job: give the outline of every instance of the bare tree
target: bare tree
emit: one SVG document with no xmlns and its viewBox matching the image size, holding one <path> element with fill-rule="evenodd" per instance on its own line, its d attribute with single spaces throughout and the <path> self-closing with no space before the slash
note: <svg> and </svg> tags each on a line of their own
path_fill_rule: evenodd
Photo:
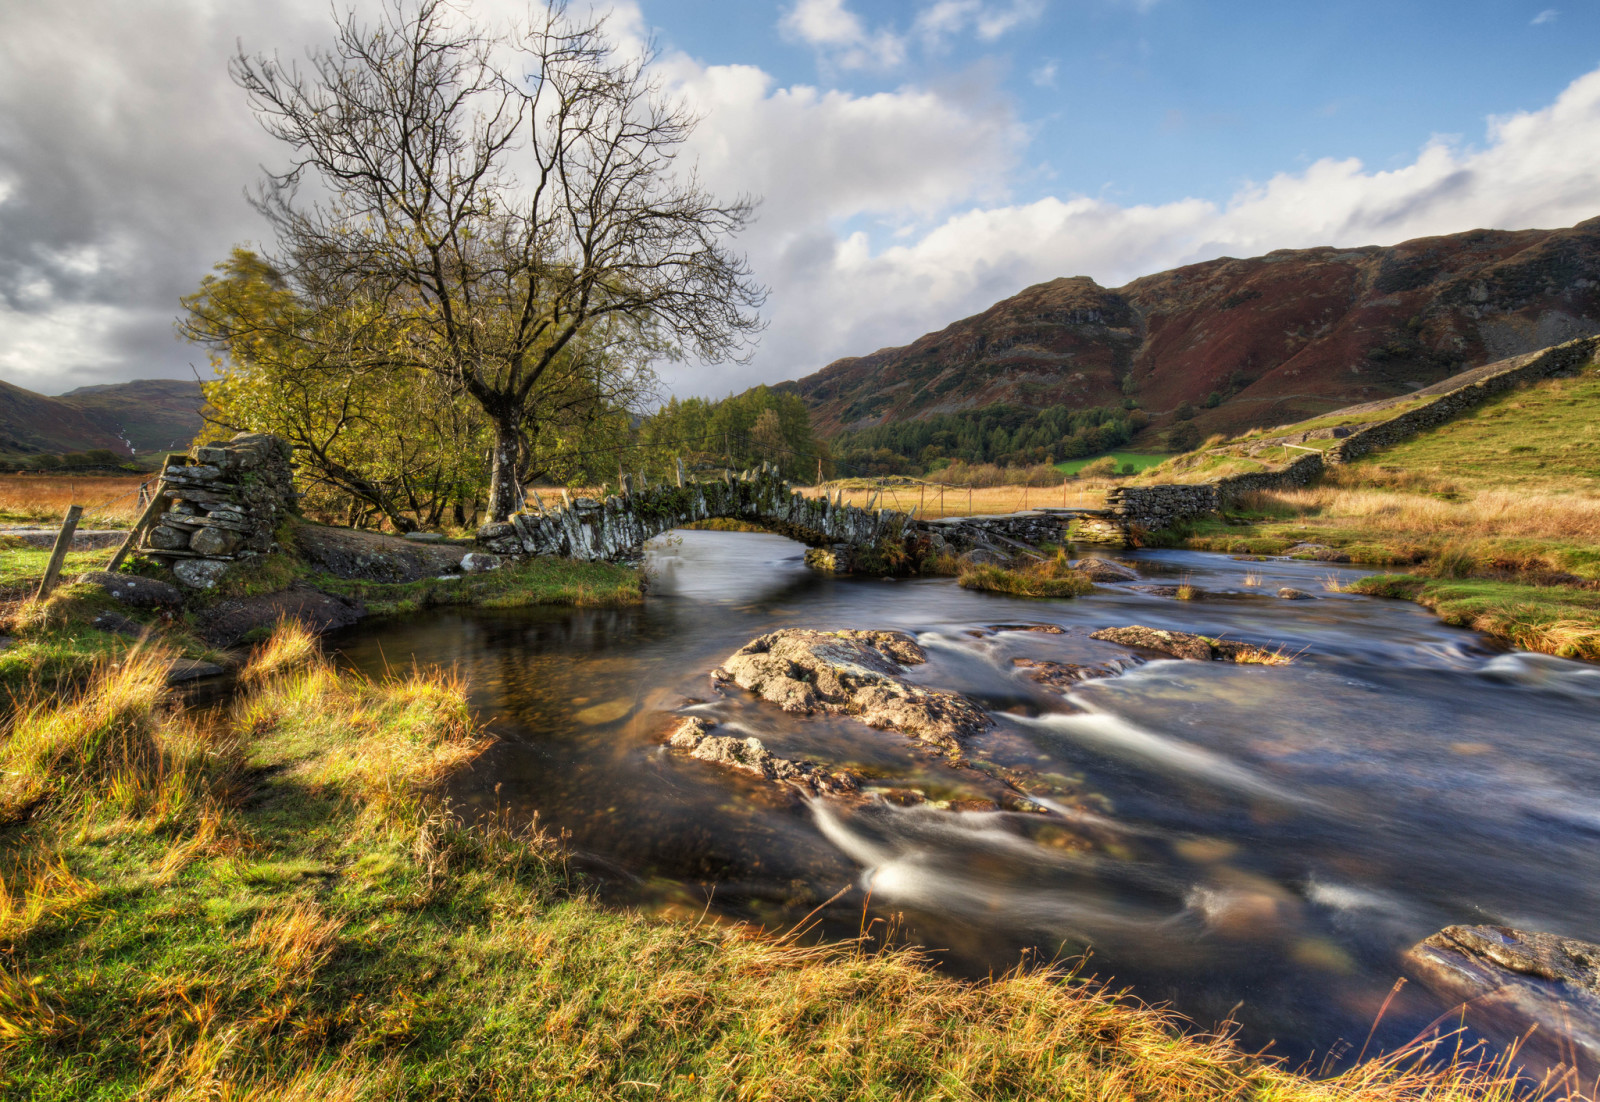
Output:
<svg viewBox="0 0 1600 1102">
<path fill-rule="evenodd" d="M 295 151 L 291 169 L 266 179 L 258 199 L 286 255 L 277 262 L 311 296 L 337 300 L 356 281 L 401 320 L 402 339 L 382 352 L 396 363 L 432 370 L 481 405 L 495 429 L 488 511 L 498 521 L 516 509 L 525 444 L 542 415 L 541 398 L 577 392 L 610 372 L 633 376 L 599 389 L 634 394 L 651 354 L 692 354 L 711 361 L 744 356 L 752 345 L 765 292 L 726 241 L 748 223 L 755 205 L 747 198 L 719 202 L 675 162 L 695 123 L 683 106 L 666 100 L 648 72 L 649 56 L 619 57 L 603 34 L 603 22 L 574 25 L 558 0 L 551 0 L 539 23 L 504 36 L 484 33 L 443 0 L 394 0 L 374 27 L 342 19 L 333 48 L 310 52 L 306 67 L 240 51 L 231 68 L 267 131 Z M 315 202 L 298 201 L 299 186 L 309 177 L 325 191 Z"/>
</svg>

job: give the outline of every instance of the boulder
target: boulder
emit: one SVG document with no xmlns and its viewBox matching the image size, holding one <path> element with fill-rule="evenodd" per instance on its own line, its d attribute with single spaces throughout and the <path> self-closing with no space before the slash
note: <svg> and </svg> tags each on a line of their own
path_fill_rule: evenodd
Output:
<svg viewBox="0 0 1600 1102">
<path fill-rule="evenodd" d="M 873 727 L 896 730 L 948 753 L 959 753 L 959 740 L 983 729 L 989 721 L 982 710 L 959 694 L 912 685 L 903 676 L 904 668 L 926 662 L 926 655 L 911 636 L 895 631 L 849 631 L 827 632 L 808 629 L 785 629 L 759 637 L 729 657 L 712 676 L 718 680 L 729 680 L 792 713 L 809 714 L 818 712 L 854 716 Z"/>
<path fill-rule="evenodd" d="M 1278 589 L 1276 593 L 1276 597 L 1288 600 L 1309 600 L 1314 599 L 1311 593 L 1292 587 L 1285 586 Z"/>
<path fill-rule="evenodd" d="M 1130 647 L 1154 651 L 1179 659 L 1203 661 L 1261 661 L 1268 656 L 1260 647 L 1236 641 L 1216 639 L 1192 633 L 1134 625 L 1125 627 L 1107 628 L 1091 633 L 1091 638 Z M 1284 658 L 1267 664 L 1285 664 L 1289 659 Z"/>
<path fill-rule="evenodd" d="M 810 761 L 797 761 L 778 757 L 767 750 L 759 739 L 752 737 L 741 739 L 710 734 L 712 724 L 698 717 L 685 717 L 674 729 L 667 742 L 671 748 L 688 752 L 691 757 L 786 784 L 792 784 L 814 794 L 853 794 L 860 790 L 860 779 L 847 771 L 830 772 Z"/>
<path fill-rule="evenodd" d="M 979 546 L 965 552 L 957 558 L 958 566 L 962 568 L 990 565 L 1005 567 L 1010 565 L 1010 559 L 988 547 Z"/>
<path fill-rule="evenodd" d="M 417 581 L 457 570 L 468 549 L 455 545 L 414 541 L 379 533 L 303 523 L 295 529 L 295 540 L 306 560 L 339 578 L 395 583 Z"/>
<path fill-rule="evenodd" d="M 174 660 L 168 668 L 166 678 L 167 684 L 175 684 L 207 677 L 220 675 L 225 672 L 222 666 L 212 663 L 194 659 L 179 658 Z"/>
<path fill-rule="evenodd" d="M 1099 557 L 1088 557 L 1072 561 L 1068 566 L 1083 573 L 1096 583 L 1135 581 L 1140 577 L 1135 571 L 1119 563 Z"/>
<path fill-rule="evenodd" d="M 404 534 L 403 538 L 412 542 L 425 543 L 434 543 L 441 542 L 445 539 L 444 535 L 440 533 L 420 531 L 412 531 Z"/>
<path fill-rule="evenodd" d="M 181 590 L 165 581 L 124 574 L 119 574 L 102 571 L 91 571 L 81 575 L 75 580 L 97 586 L 119 603 L 135 608 L 175 608 L 183 603 L 184 597 Z"/>
<path fill-rule="evenodd" d="M 199 530 L 190 537 L 189 544 L 190 549 L 200 554 L 215 556 L 223 556 L 230 555 L 240 547 L 243 542 L 242 534 L 229 529 L 217 527 L 207 527 Z"/>
<path fill-rule="evenodd" d="M 1576 1057 L 1581 1077 L 1592 1082 L 1600 1072 L 1600 945 L 1554 935 L 1497 926 L 1450 926 L 1420 942 L 1405 955 L 1405 967 L 1425 986 L 1445 1000 L 1467 1004 L 1467 1021 L 1508 1043 L 1531 1032 L 1519 1053 L 1519 1062 L 1532 1056 L 1541 1072 Z"/>
<path fill-rule="evenodd" d="M 363 616 L 364 609 L 359 602 L 329 595 L 303 583 L 295 583 L 285 590 L 261 596 L 226 600 L 219 603 L 207 613 L 199 633 L 210 644 L 221 648 L 236 645 L 253 632 L 271 628 L 281 620 L 294 619 L 313 632 L 320 634 L 354 624 Z"/>
<path fill-rule="evenodd" d="M 183 530 L 163 525 L 158 525 L 150 530 L 146 538 L 146 545 L 152 549 L 163 550 L 180 550 L 189 548 L 189 534 Z"/>
<path fill-rule="evenodd" d="M 231 564 L 226 562 L 202 559 L 181 559 L 172 567 L 173 573 L 179 582 L 191 588 L 204 590 L 213 588 L 225 573 Z"/>
<path fill-rule="evenodd" d="M 497 555 L 481 552 L 469 552 L 462 559 L 460 565 L 462 572 L 470 574 L 481 573 L 497 570 L 503 565 L 503 560 Z"/>
</svg>

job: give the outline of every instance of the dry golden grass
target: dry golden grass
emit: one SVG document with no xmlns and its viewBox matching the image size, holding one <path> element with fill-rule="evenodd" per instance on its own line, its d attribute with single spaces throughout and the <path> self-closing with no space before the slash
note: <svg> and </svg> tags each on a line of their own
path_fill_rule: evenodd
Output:
<svg viewBox="0 0 1600 1102">
<path fill-rule="evenodd" d="M 259 684 L 280 675 L 317 664 L 322 661 L 322 653 L 316 636 L 300 621 L 292 619 L 279 620 L 268 640 L 254 650 L 239 677 L 243 684 Z"/>
<path fill-rule="evenodd" d="M 138 492 L 140 485 L 152 476 L 15 474 L 0 474 L 0 515 L 14 523 L 37 522 L 44 525 L 59 523 L 70 505 L 77 504 L 85 507 L 80 527 L 128 527 L 136 520 L 141 509 Z"/>
<path fill-rule="evenodd" d="M 1045 487 L 1002 486 L 985 488 L 943 487 L 934 484 L 911 486 L 886 486 L 880 491 L 869 489 L 844 489 L 845 502 L 864 509 L 877 494 L 877 507 L 909 512 L 914 508 L 921 519 L 955 516 L 1007 514 L 1044 506 L 1088 508 L 1103 508 L 1106 490 L 1118 483 L 1108 480 L 1067 480 L 1059 486 Z M 798 491 L 810 498 L 837 491 L 831 487 L 797 487 Z"/>
<path fill-rule="evenodd" d="M 1241 503 L 1244 510 L 1322 519 L 1381 535 L 1455 536 L 1476 539 L 1499 538 L 1529 538 L 1600 543 L 1600 497 L 1492 489 L 1461 493 L 1455 499 L 1384 489 L 1321 485 L 1300 489 L 1263 492 L 1249 496 Z"/>
<path fill-rule="evenodd" d="M 315 902 L 296 901 L 286 905 L 265 911 L 257 918 L 246 940 L 246 944 L 263 952 L 276 972 L 285 979 L 298 979 L 315 973 L 333 953 L 344 925 L 343 920 L 325 914 Z"/>
</svg>

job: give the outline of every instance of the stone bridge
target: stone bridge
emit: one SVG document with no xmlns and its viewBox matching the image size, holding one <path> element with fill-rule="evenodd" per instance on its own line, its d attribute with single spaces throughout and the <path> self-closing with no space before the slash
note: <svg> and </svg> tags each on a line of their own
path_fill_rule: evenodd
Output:
<svg viewBox="0 0 1600 1102">
<path fill-rule="evenodd" d="M 926 555 L 988 545 L 1009 554 L 1021 545 L 1063 539 L 1067 522 L 1088 510 L 1039 510 L 1008 516 L 917 520 L 915 514 L 876 508 L 877 495 L 863 508 L 844 503 L 842 493 L 809 498 L 795 491 L 771 466 L 703 482 L 687 481 L 680 469 L 676 484 L 634 488 L 625 479 L 622 493 L 603 499 L 577 498 L 562 490 L 560 503 L 546 503 L 535 494 L 533 507 L 506 522 L 486 525 L 477 531 L 478 542 L 488 550 L 510 556 L 561 556 L 584 560 L 614 560 L 636 556 L 650 538 L 694 522 L 722 518 L 742 520 L 808 545 L 807 562 L 820 569 L 841 572 L 888 573 L 910 565 Z"/>
</svg>

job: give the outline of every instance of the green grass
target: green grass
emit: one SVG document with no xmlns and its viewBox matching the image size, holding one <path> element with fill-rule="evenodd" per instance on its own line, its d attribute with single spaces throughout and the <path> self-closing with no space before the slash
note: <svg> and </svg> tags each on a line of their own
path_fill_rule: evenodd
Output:
<svg viewBox="0 0 1600 1102">
<path fill-rule="evenodd" d="M 1054 557 L 1011 568 L 988 564 L 965 567 L 959 570 L 958 584 L 964 588 L 1035 598 L 1069 598 L 1081 596 L 1093 591 L 1095 586 L 1086 575 L 1069 567 L 1064 550 L 1058 550 Z"/>
<path fill-rule="evenodd" d="M 1591 369 L 1579 376 L 1547 380 L 1497 396 L 1445 425 L 1416 436 L 1352 464 L 1352 471 L 1380 478 L 1385 472 L 1402 471 L 1474 488 L 1497 487 L 1562 492 L 1600 493 L 1600 370 Z"/>
<path fill-rule="evenodd" d="M 34 548 L 13 539 L 7 540 L 0 536 L 0 591 L 13 591 L 19 594 L 35 590 L 45 571 L 51 554 L 51 550 Z M 63 564 L 62 577 L 69 578 L 90 570 L 102 569 L 112 556 L 113 551 L 102 549 L 89 551 L 69 551 Z"/>
<path fill-rule="evenodd" d="M 1484 632 L 1522 648 L 1569 658 L 1600 660 L 1600 590 L 1560 586 L 1535 586 L 1477 578 L 1440 579 L 1401 575 L 1371 575 L 1345 588 L 1350 592 L 1412 600 L 1436 612 L 1447 623 Z"/>
<path fill-rule="evenodd" d="M 1119 473 L 1125 465 L 1132 463 L 1138 472 L 1171 458 L 1170 453 L 1157 454 L 1151 453 L 1113 452 L 1108 453 L 1115 462 Z M 1060 461 L 1054 465 L 1063 475 L 1076 475 L 1081 469 L 1105 457 L 1099 456 Z"/>
<path fill-rule="evenodd" d="M 813 945 L 711 920 L 665 921 L 597 905 L 549 837 L 496 822 L 463 826 L 436 796 L 439 781 L 485 748 L 458 680 L 425 673 L 376 684 L 336 673 L 309 647 L 288 639 L 246 695 L 204 724 L 157 707 L 159 654 L 104 671 L 75 701 L 35 701 L 0 741 L 0 1095 L 42 1099 L 364 1099 L 368 1098 L 989 1099 L 1302 1100 L 1509 1099 L 1509 1082 L 1485 1085 L 1464 1068 L 1406 1073 L 1403 1060 L 1370 1062 L 1332 1082 L 1316 1083 L 1247 1057 L 1221 1038 L 1183 1036 L 1169 1019 L 1068 974 L 1036 968 L 973 984 L 934 973 L 915 953 L 860 944 Z"/>
<path fill-rule="evenodd" d="M 430 607 L 465 605 L 488 608 L 511 608 L 545 604 L 606 605 L 638 603 L 643 597 L 643 576 L 638 570 L 604 562 L 586 562 L 557 558 L 534 558 L 483 574 L 465 575 L 455 582 L 431 578 L 409 583 L 379 583 L 340 579 L 322 573 L 310 575 L 310 582 L 326 592 L 357 597 L 364 602 L 369 613 L 381 615 L 411 612 Z"/>
</svg>

